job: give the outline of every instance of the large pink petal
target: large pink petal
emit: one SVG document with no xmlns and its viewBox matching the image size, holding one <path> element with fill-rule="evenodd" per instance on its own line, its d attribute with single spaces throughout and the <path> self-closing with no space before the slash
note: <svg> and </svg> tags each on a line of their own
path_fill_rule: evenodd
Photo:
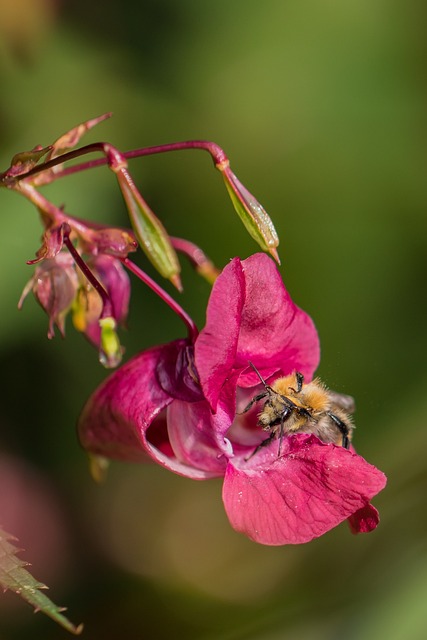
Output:
<svg viewBox="0 0 427 640">
<path fill-rule="evenodd" d="M 234 258 L 224 269 L 214 284 L 208 305 L 206 325 L 197 338 L 195 345 L 195 361 L 204 395 L 210 403 L 212 408 L 215 409 L 222 386 L 229 375 L 234 363 L 240 327 L 242 309 L 245 295 L 245 286 L 241 263 L 238 258 Z"/>
<path fill-rule="evenodd" d="M 247 365 L 250 359 L 258 368 L 281 367 L 283 374 L 286 375 L 296 369 L 310 380 L 318 365 L 320 356 L 320 350 L 317 332 L 311 318 L 294 303 L 284 285 L 276 264 L 265 253 L 253 255 L 242 262 L 245 281 L 245 301 L 242 312 L 239 338 L 236 355 L 236 367 Z"/>
<path fill-rule="evenodd" d="M 266 254 L 256 254 L 243 261 L 235 258 L 224 269 L 215 282 L 208 305 L 206 325 L 196 340 L 195 349 L 196 364 L 205 396 L 215 411 L 224 384 L 233 369 L 240 371 L 246 368 L 250 360 L 261 370 L 272 372 L 280 370 L 286 375 L 296 369 L 302 372 L 307 379 L 311 378 L 319 362 L 320 352 L 318 336 L 311 318 L 294 303 L 285 288 L 275 263 Z"/>
<path fill-rule="evenodd" d="M 109 377 L 94 393 L 87 402 L 79 419 L 78 430 L 82 445 L 90 452 L 112 458 L 133 461 L 144 461 L 150 458 L 159 464 L 178 474 L 197 479 L 203 479 L 211 476 L 204 471 L 182 463 L 170 455 L 171 450 L 165 441 L 164 420 L 157 419 L 164 408 L 174 400 L 161 388 L 156 376 L 156 368 L 164 347 L 155 347 L 136 356 L 123 365 Z"/>
<path fill-rule="evenodd" d="M 277 440 L 245 462 L 230 462 L 226 472 L 223 491 L 223 499 L 228 516 L 233 527 L 255 541 L 266 545 L 276 545 L 304 543 L 323 534 L 360 510 L 366 509 L 370 499 L 386 485 L 385 475 L 358 455 L 335 445 L 326 445 L 312 435 L 300 434 L 284 439 L 281 458 L 277 458 Z"/>
</svg>

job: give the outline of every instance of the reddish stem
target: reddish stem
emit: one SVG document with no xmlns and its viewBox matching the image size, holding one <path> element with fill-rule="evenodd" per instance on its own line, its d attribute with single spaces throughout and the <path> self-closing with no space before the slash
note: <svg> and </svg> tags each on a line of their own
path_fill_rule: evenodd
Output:
<svg viewBox="0 0 427 640">
<path fill-rule="evenodd" d="M 205 150 L 212 156 L 215 166 L 220 166 L 227 165 L 229 161 L 224 151 L 216 143 L 202 140 L 192 140 L 148 147 L 128 151 L 121 154 L 124 158 L 129 159 L 174 151 L 193 149 Z M 20 181 L 49 169 L 70 160 L 92 152 L 98 151 L 105 153 L 106 146 L 111 146 L 106 143 L 99 142 L 91 144 L 85 146 L 63 154 L 49 161 L 36 166 L 26 173 L 16 177 L 16 181 Z M 106 156 L 83 163 L 59 170 L 55 175 L 55 179 L 107 164 L 109 160 Z"/>
<path fill-rule="evenodd" d="M 135 275 L 158 295 L 178 316 L 182 319 L 188 330 L 188 335 L 191 342 L 193 343 L 197 337 L 199 332 L 194 322 L 178 303 L 149 276 L 137 266 L 137 265 L 127 258 L 121 258 L 121 262 Z"/>
<path fill-rule="evenodd" d="M 107 292 L 89 268 L 74 246 L 70 238 L 70 232 L 71 230 L 68 224 L 64 224 L 63 241 L 73 258 L 75 262 L 86 278 L 97 292 L 101 298 L 103 307 L 101 318 L 113 316 L 112 306 L 110 298 Z"/>
</svg>

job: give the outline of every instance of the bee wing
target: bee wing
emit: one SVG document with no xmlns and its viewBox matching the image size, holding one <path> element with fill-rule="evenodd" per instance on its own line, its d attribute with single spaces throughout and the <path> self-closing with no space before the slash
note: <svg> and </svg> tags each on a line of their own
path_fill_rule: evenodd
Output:
<svg viewBox="0 0 427 640">
<path fill-rule="evenodd" d="M 355 412 L 355 401 L 353 397 L 345 394 L 341 394 L 333 391 L 329 391 L 329 396 L 332 403 L 338 407 L 351 414 Z"/>
</svg>

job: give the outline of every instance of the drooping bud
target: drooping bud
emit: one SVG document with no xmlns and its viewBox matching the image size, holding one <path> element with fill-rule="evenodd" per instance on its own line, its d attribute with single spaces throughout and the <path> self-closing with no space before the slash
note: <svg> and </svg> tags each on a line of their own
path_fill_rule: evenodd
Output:
<svg viewBox="0 0 427 640">
<path fill-rule="evenodd" d="M 64 337 L 65 333 L 65 318 L 75 299 L 79 284 L 72 257 L 66 253 L 58 253 L 55 257 L 46 260 L 36 267 L 34 274 L 26 286 L 18 304 L 18 308 L 22 307 L 23 302 L 28 293 L 32 290 L 37 301 L 47 314 L 49 319 L 48 339 L 54 338 L 54 325 L 56 325 Z"/>
<path fill-rule="evenodd" d="M 278 263 L 280 263 L 279 257 L 276 249 L 279 243 L 279 239 L 271 219 L 265 210 L 255 197 L 247 190 L 230 169 L 228 161 L 216 165 L 217 169 L 222 173 L 225 183 L 227 189 L 235 209 L 252 238 L 256 241 L 263 250 L 269 252 Z"/>
<path fill-rule="evenodd" d="M 162 276 L 169 280 L 181 291 L 180 270 L 180 264 L 168 234 L 162 224 L 141 195 L 127 169 L 126 158 L 110 145 L 105 145 L 105 149 L 111 170 L 115 173 L 127 207 L 131 223 L 137 239 L 140 245 L 153 265 Z"/>
</svg>

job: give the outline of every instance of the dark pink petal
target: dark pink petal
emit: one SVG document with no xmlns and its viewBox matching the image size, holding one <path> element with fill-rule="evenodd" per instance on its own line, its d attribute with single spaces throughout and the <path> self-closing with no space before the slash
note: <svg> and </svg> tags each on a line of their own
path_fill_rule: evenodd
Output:
<svg viewBox="0 0 427 640">
<path fill-rule="evenodd" d="M 196 340 L 195 351 L 196 363 L 204 393 L 214 411 L 224 383 L 230 375 L 232 369 L 243 371 L 251 360 L 262 371 L 267 370 L 271 373 L 280 370 L 285 375 L 296 369 L 310 380 L 319 362 L 320 352 L 318 337 L 313 322 L 307 314 L 294 304 L 283 284 L 279 271 L 271 258 L 264 254 L 256 254 L 243 261 L 235 258 L 224 269 L 215 282 L 208 305 L 206 325 Z M 254 385 L 256 379 L 252 371 L 250 375 Z"/>
<path fill-rule="evenodd" d="M 359 456 L 341 447 L 324 444 L 313 435 L 301 434 L 285 438 L 282 444 L 282 456 L 277 458 L 277 440 L 255 455 L 247 462 L 240 461 L 230 462 L 226 471 L 223 492 L 223 499 L 228 516 L 233 527 L 255 541 L 267 545 L 297 544 L 306 542 L 323 534 L 360 510 L 366 510 L 370 499 L 386 485 L 384 474 Z"/>
<path fill-rule="evenodd" d="M 87 264 L 94 274 L 99 280 L 107 292 L 111 301 L 112 307 L 112 316 L 116 320 L 117 324 L 122 325 L 126 323 L 128 312 L 130 296 L 130 281 L 128 275 L 120 261 L 108 255 L 99 255 L 88 260 Z M 84 332 L 87 338 L 96 346 L 100 346 L 101 329 L 99 324 L 99 320 L 102 309 L 101 301 L 97 292 L 93 290 L 91 292 L 97 303 L 91 305 L 88 299 L 87 303 L 86 326 Z"/>
<path fill-rule="evenodd" d="M 224 269 L 214 284 L 208 305 L 206 325 L 197 338 L 195 346 L 195 358 L 202 388 L 205 396 L 215 410 L 222 386 L 229 375 L 234 363 L 239 335 L 242 311 L 245 293 L 245 285 L 241 263 L 238 258 L 234 258 Z"/>
<path fill-rule="evenodd" d="M 157 367 L 157 378 L 161 386 L 166 393 L 176 399 L 188 402 L 196 402 L 204 399 L 202 391 L 199 383 L 194 361 L 194 347 L 188 340 L 184 339 L 175 341 L 164 346 Z"/>
<path fill-rule="evenodd" d="M 81 444 L 90 452 L 112 458 L 133 461 L 145 461 L 148 456 L 161 465 L 178 474 L 197 479 L 203 479 L 211 475 L 202 470 L 196 469 L 182 463 L 170 455 L 171 450 L 164 438 L 164 420 L 159 418 L 161 411 L 174 400 L 161 388 L 156 376 L 156 368 L 164 347 L 155 347 L 138 355 L 123 365 L 102 384 L 89 399 L 79 419 L 78 428 Z"/>
<path fill-rule="evenodd" d="M 311 318 L 293 302 L 283 283 L 282 278 L 275 263 L 266 254 L 255 254 L 242 262 L 245 281 L 245 301 L 241 317 L 241 324 L 236 356 L 236 366 L 245 367 L 250 359 L 259 369 L 280 366 L 284 375 L 296 370 L 300 371 L 306 378 L 311 379 L 320 359 L 320 350 L 317 332 Z"/>
<path fill-rule="evenodd" d="M 348 518 L 349 526 L 353 534 L 370 532 L 376 528 L 379 522 L 379 514 L 376 508 L 372 505 L 368 504 Z"/>
<path fill-rule="evenodd" d="M 176 400 L 167 409 L 167 419 L 169 438 L 174 452 L 179 460 L 187 465 L 208 471 L 217 476 L 223 476 L 227 461 L 224 456 L 224 452 L 219 449 L 213 432 L 211 423 L 212 415 L 209 405 L 206 401 L 191 403 Z M 231 453 L 229 446 L 227 453 Z"/>
</svg>

